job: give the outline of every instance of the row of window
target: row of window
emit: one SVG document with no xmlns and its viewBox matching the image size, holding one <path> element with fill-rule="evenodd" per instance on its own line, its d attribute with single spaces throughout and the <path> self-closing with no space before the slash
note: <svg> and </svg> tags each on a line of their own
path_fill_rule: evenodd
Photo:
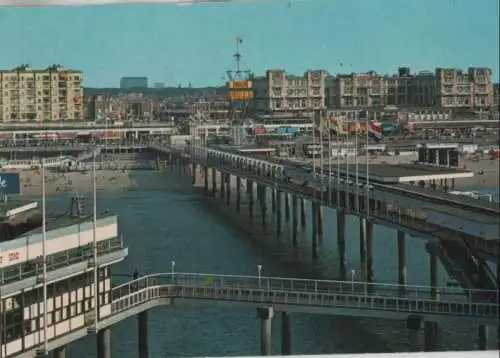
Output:
<svg viewBox="0 0 500 358">
<path fill-rule="evenodd" d="M 38 314 L 41 310 L 43 298 L 43 289 L 41 288 L 12 298 L 4 299 L 2 303 L 3 307 L 10 307 L 11 309 L 0 315 L 0 335 L 3 342 L 7 343 L 20 338 L 26 334 L 42 329 L 44 325 L 44 315 Z M 72 318 L 90 311 L 94 308 L 93 301 L 93 297 L 83 289 L 83 297 L 77 297 L 75 301 L 70 293 L 68 296 L 69 303 L 64 307 L 57 308 L 52 311 L 47 313 L 47 325 L 52 325 Z M 80 288 L 93 284 L 93 273 L 91 272 L 52 284 L 47 287 L 47 301 L 52 300 L 53 307 L 56 307 L 56 299 L 62 299 L 62 295 Z M 98 294 L 99 306 L 105 305 L 111 303 L 111 294 L 109 290 Z M 99 271 L 100 281 L 109 277 L 110 272 L 109 268 L 101 268 Z M 32 315 L 32 311 L 23 309 L 37 303 L 38 303 L 37 315 Z M 14 300 L 10 304 L 6 301 L 10 299 Z"/>
</svg>

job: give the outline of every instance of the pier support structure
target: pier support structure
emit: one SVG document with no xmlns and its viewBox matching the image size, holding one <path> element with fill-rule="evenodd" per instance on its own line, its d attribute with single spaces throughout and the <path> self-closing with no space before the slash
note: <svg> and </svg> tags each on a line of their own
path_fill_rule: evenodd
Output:
<svg viewBox="0 0 500 358">
<path fill-rule="evenodd" d="M 111 342 L 110 329 L 108 328 L 104 328 L 106 329 L 99 330 L 97 334 L 97 357 L 100 358 L 111 358 Z"/>
<path fill-rule="evenodd" d="M 427 352 L 431 352 L 436 350 L 438 341 L 438 326 L 437 322 L 428 321 L 424 321 L 424 351 Z"/>
<path fill-rule="evenodd" d="M 419 335 L 421 327 L 422 322 L 422 318 L 419 316 L 409 316 L 406 321 L 409 337 L 410 352 L 418 352 L 419 350 Z"/>
<path fill-rule="evenodd" d="M 373 282 L 373 226 L 372 222 L 364 218 L 360 218 L 360 226 L 359 230 L 360 238 L 360 258 L 364 268 L 364 277 L 366 282 Z"/>
<path fill-rule="evenodd" d="M 397 232 L 398 262 L 398 282 L 401 292 L 404 292 L 407 284 L 407 278 L 406 255 L 406 246 L 405 233 L 399 229 Z"/>
<path fill-rule="evenodd" d="M 488 348 L 488 327 L 484 325 L 479 325 L 478 330 L 478 350 L 487 350 Z"/>
<path fill-rule="evenodd" d="M 214 168 L 212 168 L 212 173 L 211 177 L 212 181 L 212 197 L 216 198 L 217 188 L 217 170 Z"/>
<path fill-rule="evenodd" d="M 241 207 L 241 177 L 237 176 L 236 179 L 236 209 L 237 213 L 240 213 Z"/>
<path fill-rule="evenodd" d="M 291 335 L 290 314 L 287 312 L 282 312 L 281 317 L 282 332 L 281 333 L 281 354 L 284 355 L 291 355 L 292 353 L 291 344 Z"/>
<path fill-rule="evenodd" d="M 292 202 L 292 243 L 294 248 L 297 247 L 297 232 L 298 222 L 297 203 L 299 199 L 298 199 L 296 195 L 293 195 Z"/>
<path fill-rule="evenodd" d="M 148 332 L 148 313 L 149 312 L 145 311 L 138 314 L 138 358 L 149 358 Z"/>
<path fill-rule="evenodd" d="M 313 201 L 312 203 L 311 201 L 312 227 L 312 257 L 313 259 L 317 259 L 318 255 L 317 249 L 318 243 L 318 212 L 319 211 L 317 208 L 319 204 Z"/>
<path fill-rule="evenodd" d="M 53 358 L 65 358 L 66 351 L 65 346 L 61 346 L 63 347 L 59 347 L 55 349 L 54 348 L 53 354 Z"/>
<path fill-rule="evenodd" d="M 272 354 L 271 349 L 271 337 L 272 319 L 274 314 L 274 310 L 270 307 L 264 308 L 257 308 L 257 316 L 260 321 L 260 356 L 269 356 Z"/>
<path fill-rule="evenodd" d="M 337 244 L 339 259 L 339 270 L 341 278 L 345 280 L 346 274 L 346 263 L 345 240 L 345 236 L 346 214 L 342 211 L 337 211 Z"/>
<path fill-rule="evenodd" d="M 281 235 L 282 213 L 281 215 L 282 206 L 282 202 L 281 200 L 282 198 L 282 194 L 280 190 L 277 190 L 275 199 L 276 201 L 276 232 L 278 237 L 282 236 Z"/>
</svg>

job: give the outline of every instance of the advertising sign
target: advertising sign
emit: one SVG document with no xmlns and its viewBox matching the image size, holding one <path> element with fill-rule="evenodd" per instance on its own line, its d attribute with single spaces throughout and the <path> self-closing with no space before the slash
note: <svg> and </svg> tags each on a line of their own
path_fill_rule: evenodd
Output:
<svg viewBox="0 0 500 358">
<path fill-rule="evenodd" d="M 228 87 L 231 89 L 252 89 L 252 81 L 231 81 L 228 83 Z"/>
<path fill-rule="evenodd" d="M 229 94 L 229 99 L 232 100 L 248 100 L 253 99 L 253 92 L 249 91 L 230 91 Z"/>
<path fill-rule="evenodd" d="M 19 174 L 17 173 L 0 173 L 0 195 L 6 195 L 19 194 L 20 192 L 20 181 Z"/>
</svg>

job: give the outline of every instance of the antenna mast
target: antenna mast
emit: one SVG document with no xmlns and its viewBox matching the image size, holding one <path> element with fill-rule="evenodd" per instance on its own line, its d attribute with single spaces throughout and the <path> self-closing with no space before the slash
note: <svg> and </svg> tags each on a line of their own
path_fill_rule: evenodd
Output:
<svg viewBox="0 0 500 358">
<path fill-rule="evenodd" d="M 237 35 L 236 40 L 236 51 L 233 55 L 235 62 L 233 69 L 229 68 L 226 72 L 227 78 L 228 97 L 230 104 L 230 119 L 233 120 L 239 117 L 238 114 L 243 117 L 249 113 L 251 108 L 250 106 L 253 98 L 253 75 L 251 71 L 242 67 L 242 55 L 240 49 L 241 44 L 243 43 L 243 39 Z"/>
</svg>

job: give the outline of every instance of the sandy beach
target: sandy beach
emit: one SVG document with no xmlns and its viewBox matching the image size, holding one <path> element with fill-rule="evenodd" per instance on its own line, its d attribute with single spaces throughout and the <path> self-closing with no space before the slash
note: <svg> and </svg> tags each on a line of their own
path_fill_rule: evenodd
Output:
<svg viewBox="0 0 500 358">
<path fill-rule="evenodd" d="M 46 172 L 46 195 L 53 195 L 68 192 L 78 192 L 83 194 L 92 192 L 92 172 L 82 173 L 78 172 L 64 173 L 56 173 Z M 119 190 L 138 186 L 137 181 L 130 176 L 131 172 L 119 170 L 115 171 L 101 171 L 97 172 L 96 184 L 97 190 Z M 20 171 L 21 191 L 21 195 L 28 196 L 32 196 L 41 195 L 42 179 L 40 172 L 36 171 Z"/>
</svg>

